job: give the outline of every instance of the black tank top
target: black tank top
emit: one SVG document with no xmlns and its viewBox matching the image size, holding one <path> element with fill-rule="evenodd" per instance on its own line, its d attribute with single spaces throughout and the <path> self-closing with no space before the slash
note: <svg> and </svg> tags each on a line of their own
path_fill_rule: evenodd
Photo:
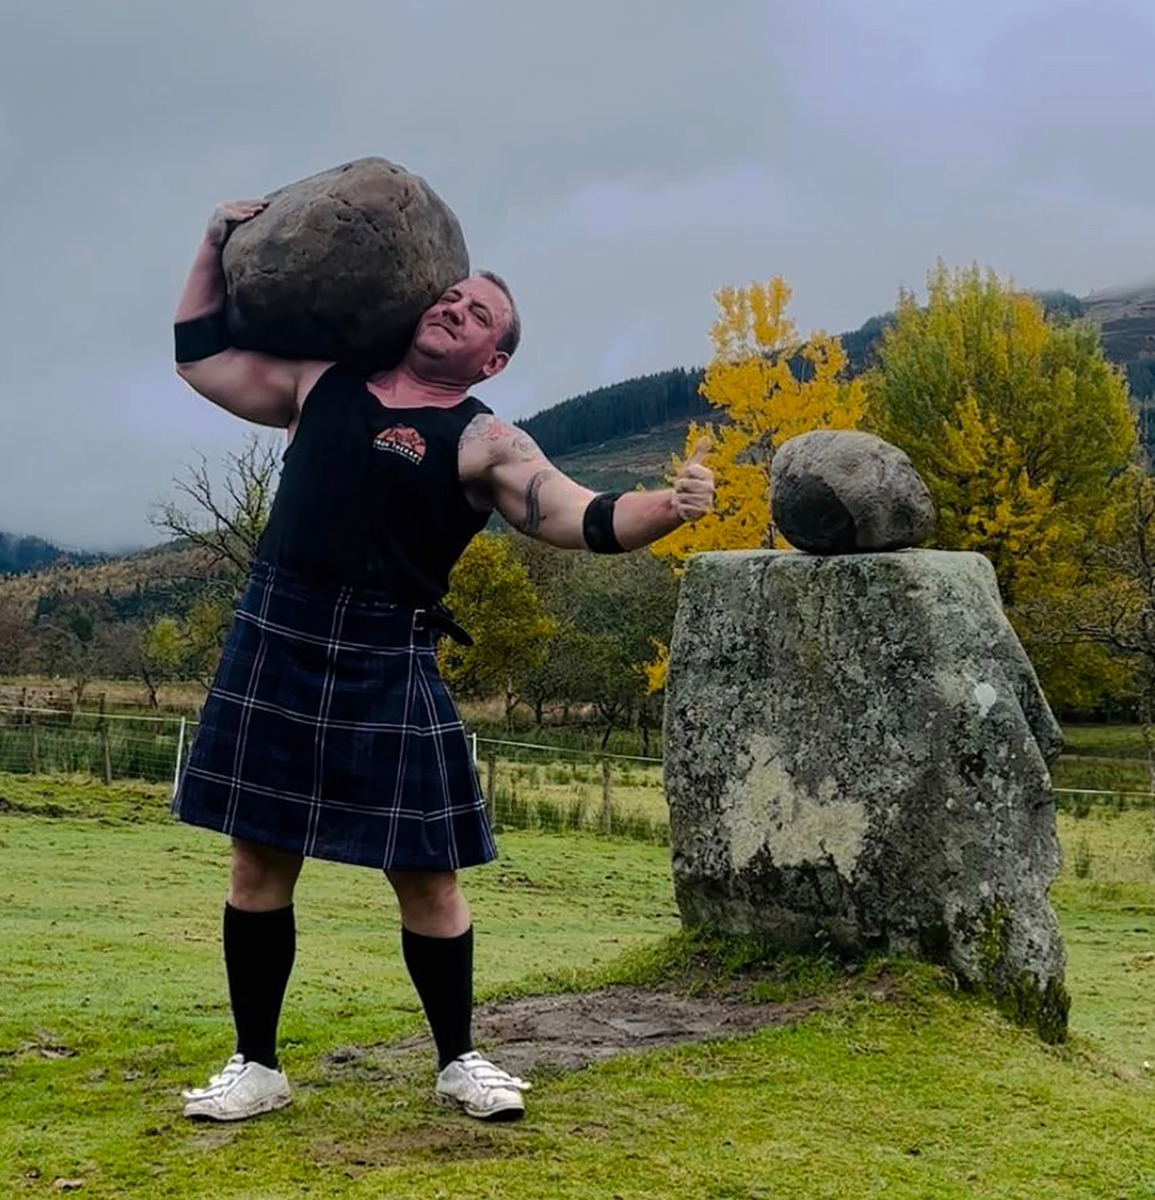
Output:
<svg viewBox="0 0 1155 1200">
<path fill-rule="evenodd" d="M 466 499 L 458 474 L 458 445 L 462 431 L 477 414 L 493 411 L 473 396 L 452 407 L 385 408 L 370 391 L 362 377 L 337 364 L 327 369 L 307 395 L 293 439 L 283 455 L 283 471 L 270 515 L 257 548 L 257 557 L 320 582 L 374 588 L 404 603 L 433 606 L 447 593 L 449 572 L 473 537 L 487 524 L 489 513 L 476 511 Z"/>
</svg>

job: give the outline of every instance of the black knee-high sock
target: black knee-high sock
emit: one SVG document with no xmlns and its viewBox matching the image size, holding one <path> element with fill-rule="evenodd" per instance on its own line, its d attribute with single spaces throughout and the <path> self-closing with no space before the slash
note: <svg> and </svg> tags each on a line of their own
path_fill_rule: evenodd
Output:
<svg viewBox="0 0 1155 1200">
<path fill-rule="evenodd" d="M 438 1050 L 439 1068 L 444 1068 L 450 1061 L 472 1049 L 471 1025 L 472 1017 L 473 933 L 472 926 L 459 936 L 446 938 L 417 934 L 402 926 L 402 945 L 405 962 L 422 1003 Z"/>
<path fill-rule="evenodd" d="M 295 956 L 295 925 L 293 904 L 273 911 L 256 912 L 237 909 L 226 902 L 223 921 L 223 942 L 230 998 L 236 1029 L 236 1051 L 246 1058 L 277 1070 L 276 1031 L 283 999 Z"/>
</svg>

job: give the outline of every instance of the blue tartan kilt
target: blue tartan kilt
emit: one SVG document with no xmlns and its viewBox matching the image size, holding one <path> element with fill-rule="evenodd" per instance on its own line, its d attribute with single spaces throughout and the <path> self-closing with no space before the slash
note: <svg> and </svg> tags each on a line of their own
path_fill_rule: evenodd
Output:
<svg viewBox="0 0 1155 1200">
<path fill-rule="evenodd" d="M 253 562 L 173 800 L 172 814 L 182 821 L 301 855 L 381 868 L 443 871 L 485 863 L 498 857 L 461 716 L 439 673 L 435 657 L 437 629 L 427 626 L 429 610 L 387 599 L 382 593 L 339 585 L 323 586 L 256 558 Z"/>
</svg>

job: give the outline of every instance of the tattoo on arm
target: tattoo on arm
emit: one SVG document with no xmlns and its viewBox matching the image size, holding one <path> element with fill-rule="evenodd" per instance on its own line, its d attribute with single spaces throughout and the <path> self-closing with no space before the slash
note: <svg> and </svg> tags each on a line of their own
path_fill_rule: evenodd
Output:
<svg viewBox="0 0 1155 1200">
<path fill-rule="evenodd" d="M 497 418 L 490 414 L 481 413 L 474 417 L 462 432 L 460 443 L 464 444 L 481 441 L 495 440 L 503 423 Z"/>
<path fill-rule="evenodd" d="M 542 456 L 540 448 L 528 434 L 491 414 L 478 414 L 467 426 L 461 435 L 460 444 L 464 445 L 472 443 L 507 443 L 512 454 L 518 461 L 528 461 Z"/>
<path fill-rule="evenodd" d="M 518 432 L 511 441 L 511 449 L 525 462 L 541 456 L 541 450 L 529 435 Z"/>
<path fill-rule="evenodd" d="M 539 494 L 545 479 L 555 472 L 551 470 L 544 469 L 535 473 L 528 481 L 525 492 L 526 515 L 522 521 L 515 526 L 526 535 L 534 535 L 540 528 L 543 517 L 540 505 Z"/>
</svg>

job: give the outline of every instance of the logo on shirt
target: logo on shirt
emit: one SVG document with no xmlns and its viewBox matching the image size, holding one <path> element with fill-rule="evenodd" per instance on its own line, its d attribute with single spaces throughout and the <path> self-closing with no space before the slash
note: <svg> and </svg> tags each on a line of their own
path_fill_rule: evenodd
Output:
<svg viewBox="0 0 1155 1200">
<path fill-rule="evenodd" d="M 374 437 L 374 449 L 396 452 L 415 464 L 421 462 L 426 452 L 426 442 L 423 436 L 414 428 L 402 425 L 389 427 L 381 431 Z"/>
</svg>

